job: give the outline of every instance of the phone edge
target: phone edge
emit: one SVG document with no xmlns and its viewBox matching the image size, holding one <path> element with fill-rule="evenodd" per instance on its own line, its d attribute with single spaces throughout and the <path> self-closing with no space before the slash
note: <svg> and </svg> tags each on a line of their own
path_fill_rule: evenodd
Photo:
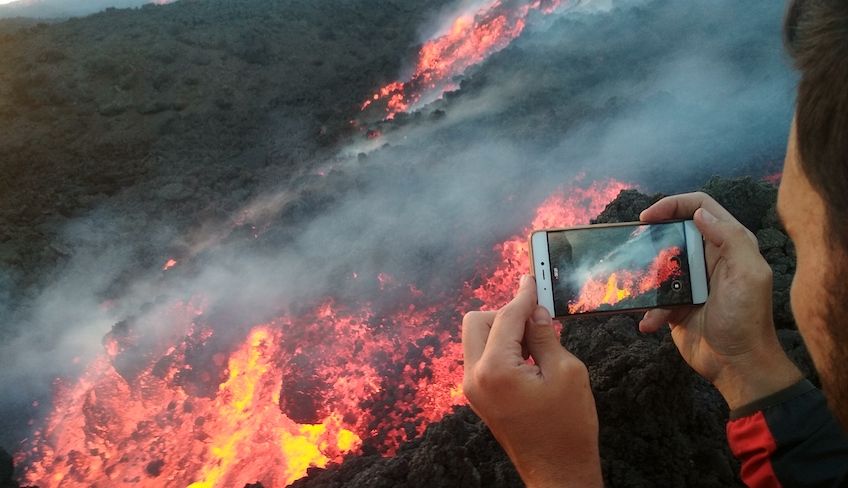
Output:
<svg viewBox="0 0 848 488">
<path fill-rule="evenodd" d="M 692 220 L 685 220 L 684 227 L 690 273 L 690 284 L 693 305 L 700 305 L 706 303 L 708 296 L 708 283 L 706 271 L 706 263 L 703 237 Z M 697 276 L 694 270 L 698 271 Z"/>
<path fill-rule="evenodd" d="M 549 255 L 547 231 L 534 231 L 530 237 L 530 251 L 531 273 L 536 280 L 537 290 L 537 303 L 547 309 L 553 318 L 555 313 L 553 298 L 553 282 L 550 270 L 550 263 L 543 265 L 541 264 L 550 260 Z M 537 259 L 537 256 L 543 256 L 544 260 Z"/>
</svg>

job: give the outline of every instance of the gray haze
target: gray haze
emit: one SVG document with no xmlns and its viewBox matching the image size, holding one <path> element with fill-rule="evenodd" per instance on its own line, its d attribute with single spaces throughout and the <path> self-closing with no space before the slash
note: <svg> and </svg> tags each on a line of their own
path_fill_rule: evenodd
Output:
<svg viewBox="0 0 848 488">
<path fill-rule="evenodd" d="M 65 229 L 64 244 L 75 251 L 72 263 L 33 302 L 2 312 L 25 331 L 0 345 L 0 385 L 5 393 L 0 409 L 5 412 L 47 395 L 52 377 L 72 372 L 73 357 L 90 358 L 101 351 L 101 339 L 114 323 L 131 314 L 144 318 L 176 300 L 199 296 L 237 320 L 220 333 L 239 335 L 250 324 L 330 294 L 356 307 L 358 300 L 377 296 L 375 275 L 382 271 L 434 295 L 457 289 L 479 269 L 473 249 L 490 259 L 492 245 L 523 231 L 541 200 L 582 175 L 583 183 L 615 177 L 649 191 L 691 190 L 712 174 L 735 175 L 762 172 L 781 157 L 792 111 L 795 79 L 783 54 L 780 37 L 782 3 L 729 0 L 636 0 L 605 3 L 604 8 L 538 18 L 519 40 L 467 75 L 460 91 L 425 109 L 421 114 L 382 126 L 385 136 L 377 142 L 352 142 L 340 150 L 337 159 L 321 163 L 328 176 L 308 178 L 310 190 L 325 188 L 334 195 L 319 214 L 294 227 L 274 214 L 303 199 L 304 188 L 278 188 L 256 204 L 257 227 L 269 229 L 254 244 L 219 245 L 213 237 L 229 230 L 208 231 L 210 238 L 191 261 L 191 272 L 178 269 L 164 277 L 159 269 L 138 272 L 134 259 L 139 242 L 166 247 L 185 238 L 164 223 L 137 229 L 141 210 L 130 191 Z M 109 308 L 101 307 L 103 290 L 129 269 L 135 278 L 127 293 Z M 167 331 L 172 324 L 150 320 L 149 331 Z M 331 182 L 345 181 L 341 193 Z M 347 279 L 354 271 L 363 279 Z"/>
<path fill-rule="evenodd" d="M 138 7 L 152 2 L 148 0 L 27 0 L 18 0 L 0 6 L 0 19 L 17 17 L 47 19 L 60 19 L 83 16 L 99 12 L 108 8 L 131 8 Z"/>
</svg>

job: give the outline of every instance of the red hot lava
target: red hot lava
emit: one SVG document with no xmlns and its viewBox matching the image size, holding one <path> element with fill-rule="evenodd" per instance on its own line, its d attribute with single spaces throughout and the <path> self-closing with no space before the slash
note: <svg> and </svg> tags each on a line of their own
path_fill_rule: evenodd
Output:
<svg viewBox="0 0 848 488">
<path fill-rule="evenodd" d="M 239 342 L 198 365 L 188 358 L 217 334 L 204 323 L 204 306 L 176 302 L 153 315 L 150 320 L 167 322 L 170 335 L 151 345 L 136 359 L 143 364 L 129 372 L 124 358 L 139 341 L 138 332 L 124 336 L 111 333 L 104 342 L 105 352 L 75 381 L 58 381 L 52 412 L 15 458 L 25 469 L 23 482 L 43 487 L 137 486 L 240 487 L 260 480 L 266 487 L 282 487 L 305 475 L 307 468 L 340 461 L 346 453 L 358 453 L 365 445 L 391 456 L 402 442 L 422 433 L 425 428 L 465 401 L 461 389 L 460 319 L 463 312 L 482 304 L 496 309 L 512 297 L 519 275 L 528 270 L 527 236 L 533 228 L 558 227 L 586 223 L 626 186 L 612 181 L 565 189 L 541 203 L 530 226 L 483 255 L 479 275 L 488 278 L 464 285 L 445 303 L 433 303 L 422 290 L 381 273 L 377 278 L 381 294 L 392 297 L 392 307 L 363 302 L 356 307 L 340 305 L 329 299 L 310 312 L 296 317 L 285 316 L 251 327 Z M 214 379 L 212 394 L 197 394 L 184 379 L 197 376 Z"/>
<path fill-rule="evenodd" d="M 385 102 L 385 119 L 392 120 L 398 113 L 408 111 L 424 99 L 439 96 L 453 86 L 453 78 L 462 74 L 468 68 L 480 63 L 492 54 L 506 47 L 524 31 L 529 14 L 535 11 L 545 14 L 553 13 L 563 4 L 563 0 L 490 0 L 473 15 L 462 15 L 454 19 L 444 34 L 428 41 L 421 47 L 415 69 L 408 80 L 392 82 L 381 88 L 362 104 L 361 111 L 380 101 Z"/>
</svg>

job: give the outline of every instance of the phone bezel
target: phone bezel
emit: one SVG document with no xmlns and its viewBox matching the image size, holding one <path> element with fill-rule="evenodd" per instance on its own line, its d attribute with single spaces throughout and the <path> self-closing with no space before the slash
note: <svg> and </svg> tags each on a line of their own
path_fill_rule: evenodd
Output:
<svg viewBox="0 0 848 488">
<path fill-rule="evenodd" d="M 693 305 L 701 305 L 707 302 L 708 295 L 708 281 L 706 271 L 705 246 L 703 237 L 693 220 L 684 220 L 684 233 L 685 237 L 689 263 L 690 283 Z M 689 245 L 696 242 L 701 245 Z"/>
<path fill-rule="evenodd" d="M 546 308 L 556 318 L 580 317 L 621 314 L 643 311 L 656 307 L 635 308 L 619 310 L 590 312 L 560 316 L 555 316 L 553 292 L 548 244 L 548 233 L 574 230 L 664 224 L 683 223 L 689 263 L 692 297 L 692 304 L 669 306 L 663 308 L 677 308 L 704 304 L 707 300 L 709 288 L 707 279 L 703 237 L 695 225 L 693 220 L 674 220 L 650 223 L 642 222 L 630 222 L 586 225 L 538 230 L 533 232 L 530 237 L 531 274 L 535 277 L 537 284 L 537 302 Z M 700 243 L 700 246 L 691 246 L 690 243 Z"/>
<path fill-rule="evenodd" d="M 537 300 L 538 304 L 546 308 L 552 316 L 554 316 L 553 283 L 550 269 L 547 230 L 534 232 L 531 236 L 530 251 L 531 262 L 533 268 L 532 273 L 536 280 L 537 292 Z M 535 259 L 534 256 L 542 256 L 544 259 Z"/>
</svg>

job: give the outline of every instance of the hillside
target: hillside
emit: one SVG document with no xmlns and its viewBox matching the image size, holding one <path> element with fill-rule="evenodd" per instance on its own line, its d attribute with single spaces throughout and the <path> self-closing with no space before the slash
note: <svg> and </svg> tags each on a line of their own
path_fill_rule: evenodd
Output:
<svg viewBox="0 0 848 488">
<path fill-rule="evenodd" d="M 61 0 L 17 0 L 0 6 L 0 19 L 9 18 L 54 19 L 62 19 L 92 14 L 107 8 L 121 8 L 138 7 L 148 2 L 144 0 L 98 0 L 83 2 L 69 2 Z"/>
<path fill-rule="evenodd" d="M 60 225 L 131 187 L 143 182 L 152 194 L 172 202 L 174 213 L 193 223 L 206 205 L 196 203 L 199 190 L 226 195 L 238 191 L 242 202 L 271 165 L 276 179 L 288 179 L 320 148 L 328 146 L 347 133 L 346 120 L 353 115 L 363 93 L 394 75 L 416 38 L 416 29 L 439 2 L 426 5 L 406 2 L 322 2 L 254 0 L 210 1 L 144 7 L 138 10 L 114 10 L 53 25 L 41 25 L 0 36 L 0 218 L 0 267 L 12 273 L 4 278 L 20 291 L 37 282 L 39 270 L 57 263 L 66 252 L 53 242 Z"/>
</svg>

